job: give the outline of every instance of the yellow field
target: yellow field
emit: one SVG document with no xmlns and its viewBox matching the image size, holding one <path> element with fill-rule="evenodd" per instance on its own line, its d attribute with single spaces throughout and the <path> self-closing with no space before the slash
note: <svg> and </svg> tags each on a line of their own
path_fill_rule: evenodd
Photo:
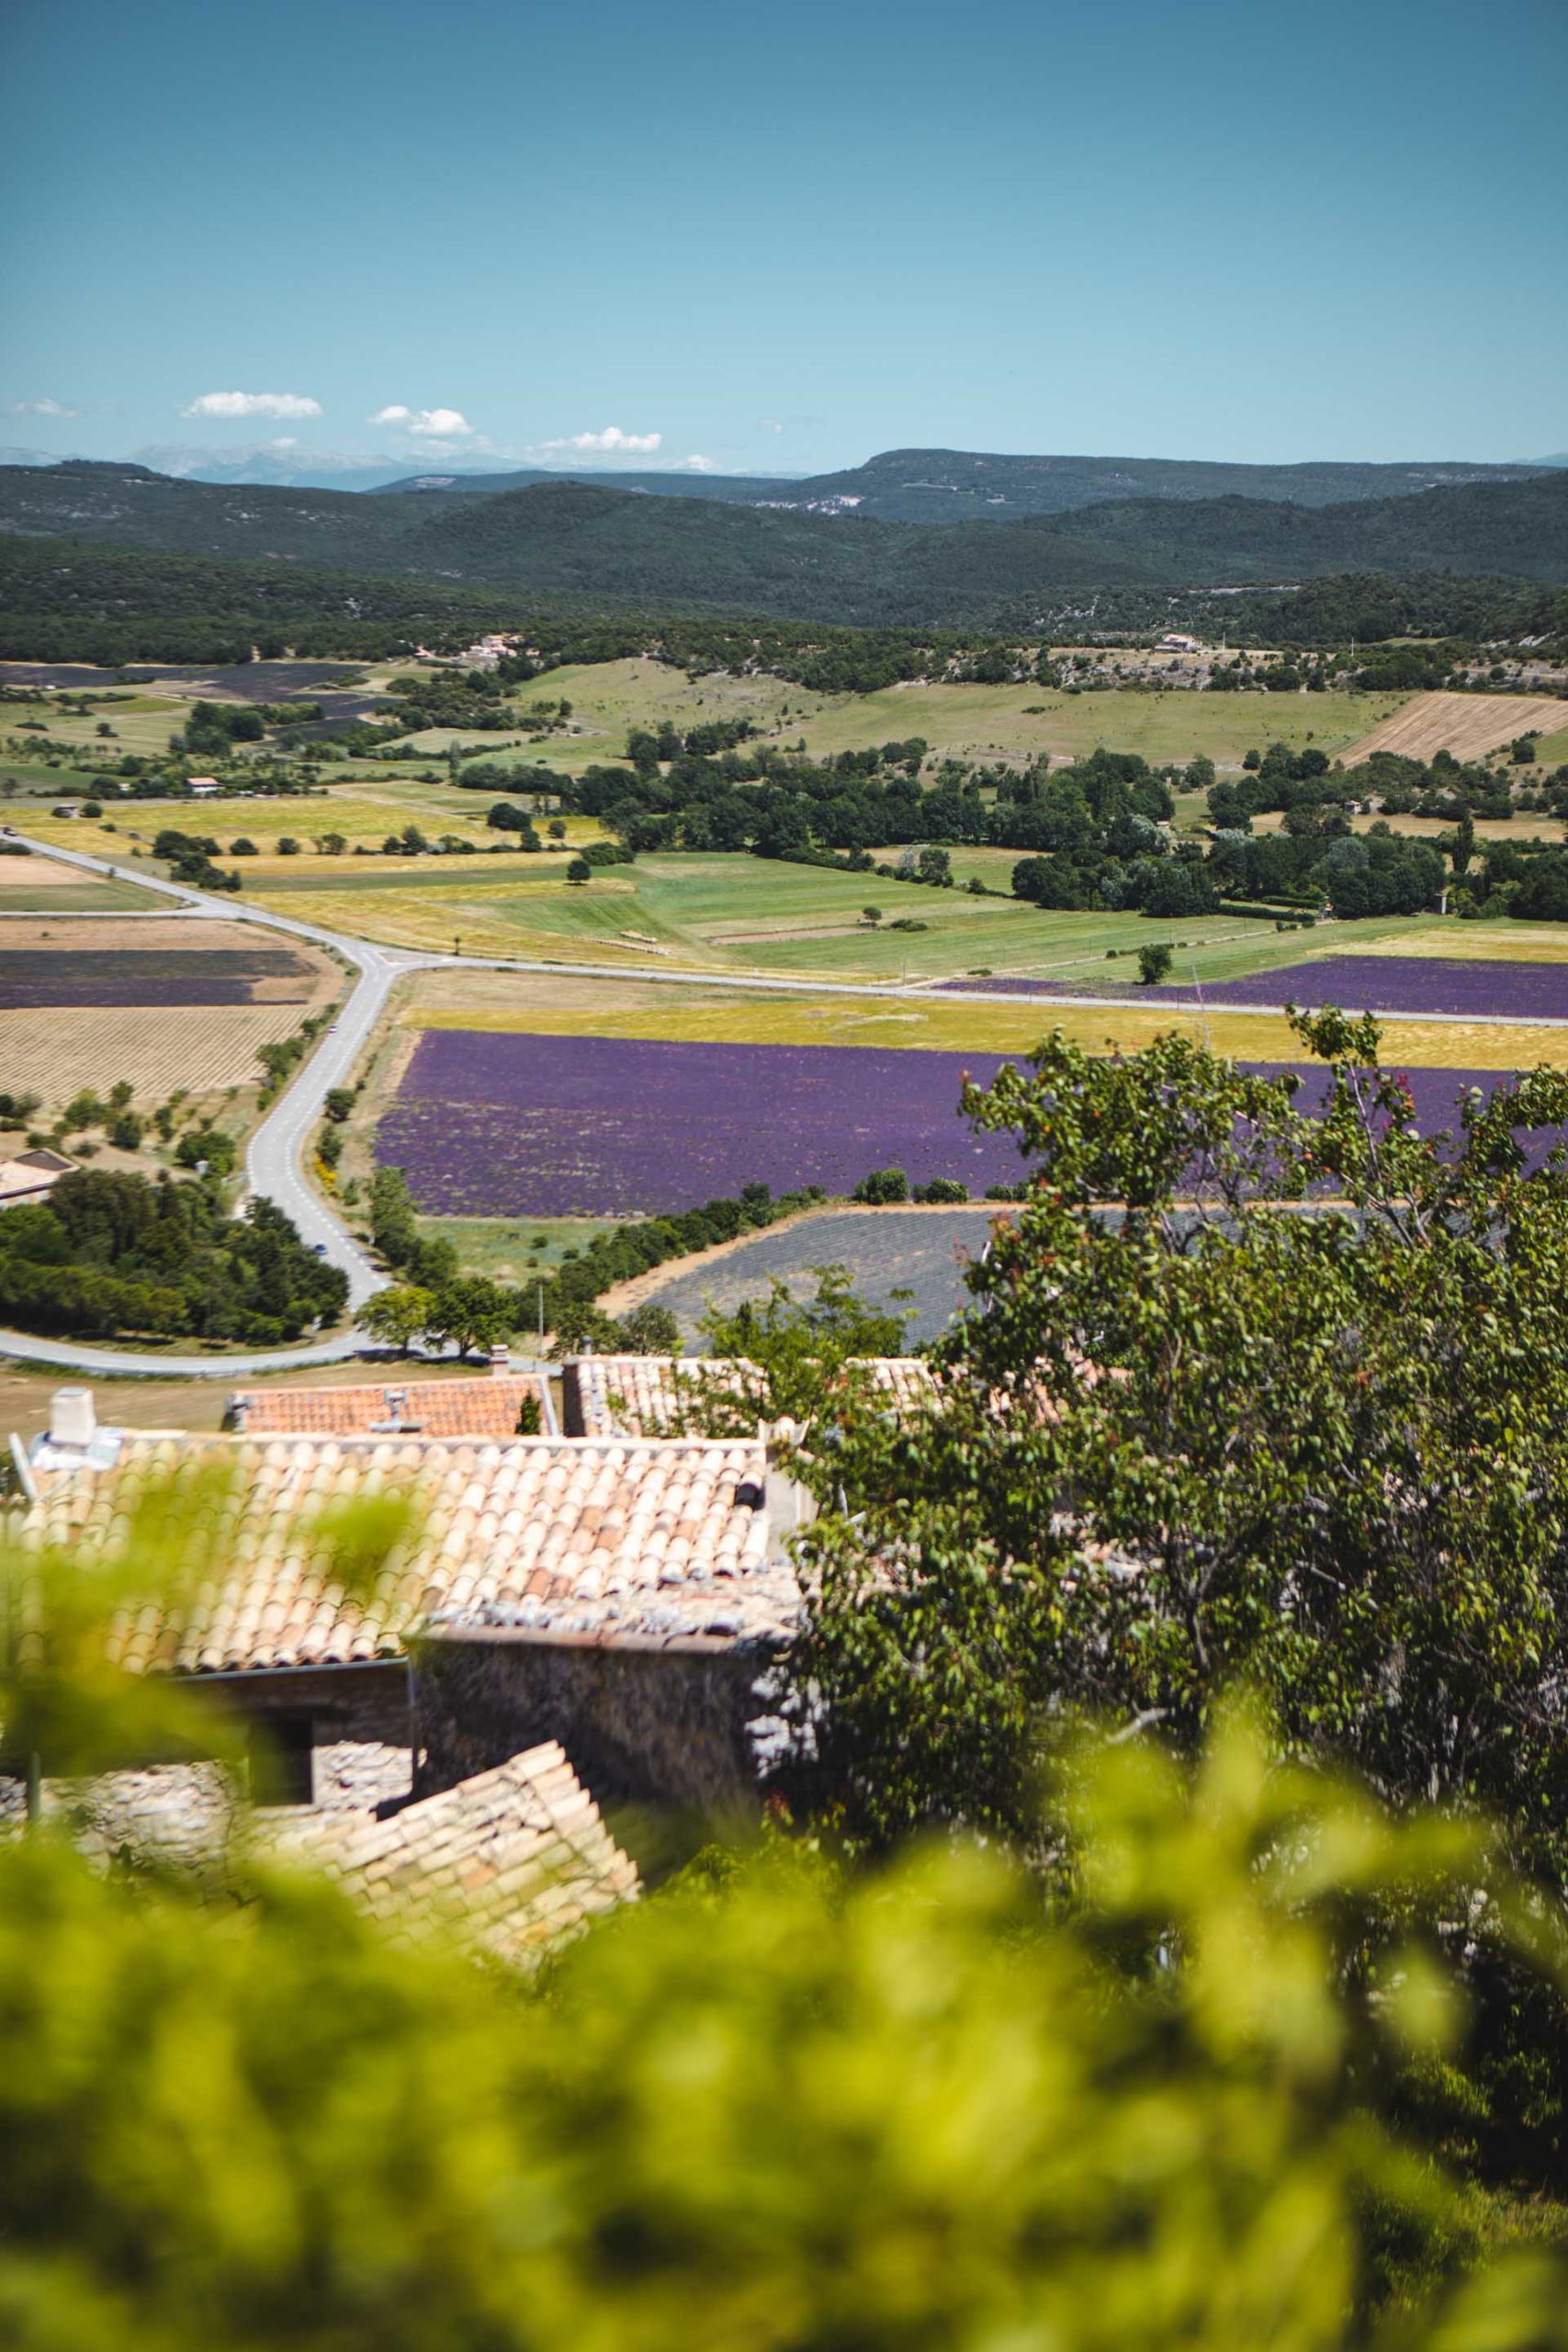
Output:
<svg viewBox="0 0 1568 2352">
<path fill-rule="evenodd" d="M 291 837 L 301 844 L 299 854 L 283 863 L 297 872 L 318 854 L 313 844 L 332 832 L 344 836 L 350 848 L 367 843 L 378 854 L 384 839 L 413 823 L 433 842 L 448 833 L 473 841 L 483 854 L 493 856 L 498 837 L 485 824 L 490 807 L 505 794 L 475 792 L 389 778 L 378 791 L 359 784 L 302 797 L 223 797 L 197 802 L 169 800 L 125 803 L 101 820 L 62 819 L 29 808 L 17 820 L 18 830 L 46 843 L 110 857 L 147 855 L 158 832 L 166 827 L 217 840 L 225 861 L 233 839 L 250 839 L 264 856 L 274 856 L 278 840 Z M 567 847 L 601 835 L 602 828 L 591 818 L 568 818 Z M 343 854 L 323 861 L 349 877 Z M 421 872 L 432 871 L 431 860 L 412 861 Z M 0 860 L 23 868 L 42 861 Z"/>
<path fill-rule="evenodd" d="M 138 1108 L 150 1109 L 180 1088 L 195 1098 L 247 1085 L 258 1077 L 256 1057 L 261 1045 L 288 1037 L 299 1026 L 307 1009 L 297 1002 L 244 1006 L 190 1006 L 122 1009 L 32 1008 L 0 1012 L 0 1065 L 13 1089 L 37 1091 L 50 1108 L 59 1107 L 85 1088 L 103 1093 L 122 1079 L 133 1084 Z"/>
<path fill-rule="evenodd" d="M 1437 956 L 1445 960 L 1568 963 L 1568 930 L 1553 923 L 1514 924 L 1461 922 L 1430 925 L 1413 923 L 1409 932 L 1393 931 L 1382 937 L 1357 942 L 1355 953 L 1396 957 Z M 1322 952 L 1336 953 L 1331 943 Z"/>
<path fill-rule="evenodd" d="M 1300 1061 L 1302 1049 L 1283 1015 L 1224 1012 L 1204 1017 L 1169 1005 L 1077 1007 L 1046 1001 L 985 1002 L 953 996 L 858 1006 L 841 997 L 773 997 L 728 991 L 480 976 L 421 976 L 399 1017 L 405 1030 L 456 1029 L 785 1045 L 862 1045 L 1021 1055 L 1055 1028 L 1090 1052 L 1139 1048 L 1173 1031 L 1206 1042 L 1217 1052 L 1248 1061 Z M 1439 1024 L 1390 1020 L 1383 1028 L 1385 1059 L 1395 1066 L 1511 1069 L 1541 1063 L 1568 1068 L 1568 1030 Z"/>
<path fill-rule="evenodd" d="M 1446 749 L 1461 760 L 1476 759 L 1529 731 L 1561 729 L 1565 706 L 1551 697 L 1428 692 L 1416 694 L 1342 754 L 1348 766 L 1365 760 L 1375 750 L 1428 762 L 1438 751 Z"/>
</svg>

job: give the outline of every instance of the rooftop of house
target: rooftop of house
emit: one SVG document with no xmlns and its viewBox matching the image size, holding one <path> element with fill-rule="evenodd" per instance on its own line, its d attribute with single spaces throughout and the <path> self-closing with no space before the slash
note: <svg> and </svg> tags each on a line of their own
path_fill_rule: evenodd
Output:
<svg viewBox="0 0 1568 2352">
<path fill-rule="evenodd" d="M 547 1383 L 540 1374 L 506 1373 L 479 1377 L 236 1392 L 229 1400 L 229 1413 L 237 1432 L 253 1437 L 278 1434 L 355 1436 L 404 1434 L 432 1437 L 507 1438 L 520 1433 L 520 1421 L 536 1412 L 536 1433 L 552 1434 L 554 1415 Z"/>
<path fill-rule="evenodd" d="M 47 1192 L 64 1174 L 74 1171 L 77 1162 L 47 1148 L 35 1148 L 0 1161 L 0 1205 Z"/>
<path fill-rule="evenodd" d="M 20 1514 L 25 1541 L 64 1547 L 77 1563 L 118 1552 L 140 1499 L 203 1470 L 209 1480 L 186 1487 L 195 1519 L 187 1549 L 205 1562 L 181 1605 L 150 1606 L 121 1622 L 115 1649 L 129 1668 L 203 1674 L 360 1663 L 398 1656 L 423 1624 L 476 1623 L 613 1640 L 618 1635 L 780 1640 L 798 1617 L 798 1589 L 779 1536 L 797 1517 L 796 1498 L 780 1493 L 773 1526 L 765 1447 L 756 1440 L 579 1441 L 522 1437 L 490 1442 L 412 1436 L 242 1438 L 121 1432 L 110 1460 L 90 1449 L 33 1465 L 34 1498 Z M 334 1578 L 333 1512 L 356 1500 L 407 1499 L 414 1512 L 412 1536 L 392 1550 L 368 1594 L 351 1600 Z"/>
<path fill-rule="evenodd" d="M 274 1850 L 322 1869 L 372 1915 L 411 1933 L 424 1926 L 450 1925 L 502 1960 L 516 1964 L 537 1957 L 543 1948 L 638 1892 L 636 1867 L 615 1844 L 559 1745 L 550 1742 L 518 1754 L 507 1762 L 378 1819 L 374 1813 L 317 1814 L 276 1832 Z"/>
<path fill-rule="evenodd" d="M 754 1399 L 759 1419 L 764 1412 L 762 1376 L 757 1367 L 742 1360 L 596 1355 L 570 1360 L 562 1374 L 567 1430 L 585 1437 L 656 1436 L 683 1429 L 700 1429 L 706 1410 L 744 1413 Z M 920 1358 L 873 1358 L 857 1367 L 899 1412 L 912 1412 L 930 1401 L 933 1394 L 931 1367 Z"/>
</svg>

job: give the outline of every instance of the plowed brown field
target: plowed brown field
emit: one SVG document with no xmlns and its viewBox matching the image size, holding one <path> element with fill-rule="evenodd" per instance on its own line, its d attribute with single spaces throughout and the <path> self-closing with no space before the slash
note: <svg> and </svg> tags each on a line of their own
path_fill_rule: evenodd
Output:
<svg viewBox="0 0 1568 2352">
<path fill-rule="evenodd" d="M 1438 750 L 1447 750 L 1461 760 L 1476 759 L 1529 731 L 1550 732 L 1562 727 L 1566 706 L 1560 700 L 1547 696 L 1492 695 L 1428 692 L 1413 695 L 1401 707 L 1340 755 L 1347 767 L 1353 766 L 1378 750 L 1428 762 Z"/>
<path fill-rule="evenodd" d="M 37 1091 L 49 1108 L 62 1105 L 85 1088 L 103 1093 L 122 1079 L 133 1084 L 136 1106 L 148 1111 L 182 1087 L 193 1099 L 257 1080 L 257 1052 L 262 1044 L 285 1038 L 299 1025 L 302 1009 L 297 1004 L 110 1009 L 33 1008 L 0 1012 L 0 1067 L 9 1090 Z"/>
</svg>

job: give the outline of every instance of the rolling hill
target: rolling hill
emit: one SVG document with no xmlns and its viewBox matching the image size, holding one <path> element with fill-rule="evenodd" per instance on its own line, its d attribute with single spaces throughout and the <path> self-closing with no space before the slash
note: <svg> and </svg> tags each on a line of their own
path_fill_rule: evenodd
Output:
<svg viewBox="0 0 1568 2352">
<path fill-rule="evenodd" d="M 935 526 L 696 498 L 650 497 L 626 488 L 558 477 L 493 494 L 456 497 L 195 484 L 131 466 L 75 463 L 47 469 L 0 468 L 0 531 L 203 558 L 331 567 L 376 576 L 491 585 L 615 604 L 726 609 L 850 625 L 1032 631 L 1069 597 L 1100 589 L 1165 591 L 1283 584 L 1345 573 L 1448 572 L 1544 582 L 1568 582 L 1568 472 L 1433 488 L 1415 494 L 1311 507 L 1240 497 L 1101 501 L 1068 514 Z"/>
</svg>

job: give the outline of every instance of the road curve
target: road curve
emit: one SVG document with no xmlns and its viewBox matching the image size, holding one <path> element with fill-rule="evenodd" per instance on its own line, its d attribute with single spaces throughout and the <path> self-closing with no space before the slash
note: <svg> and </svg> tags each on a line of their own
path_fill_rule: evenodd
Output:
<svg viewBox="0 0 1568 2352">
<path fill-rule="evenodd" d="M 332 1029 L 308 1058 L 257 1128 L 246 1151 L 246 1185 L 250 1194 L 272 1199 L 288 1213 L 308 1244 L 319 1244 L 348 1277 L 350 1306 L 356 1308 L 387 1282 L 340 1221 L 306 1182 L 300 1156 L 330 1088 L 345 1082 L 376 1023 L 403 960 L 369 944 L 290 918 L 116 865 L 109 861 L 17 836 L 36 852 L 91 872 L 135 881 L 138 886 L 203 915 L 279 930 L 331 950 L 355 967 L 359 977 Z M 222 1358 L 97 1349 L 0 1329 L 0 1356 L 102 1374 L 227 1378 L 344 1360 L 358 1352 L 362 1342 L 354 1331 L 292 1350 L 275 1350 Z"/>
</svg>

